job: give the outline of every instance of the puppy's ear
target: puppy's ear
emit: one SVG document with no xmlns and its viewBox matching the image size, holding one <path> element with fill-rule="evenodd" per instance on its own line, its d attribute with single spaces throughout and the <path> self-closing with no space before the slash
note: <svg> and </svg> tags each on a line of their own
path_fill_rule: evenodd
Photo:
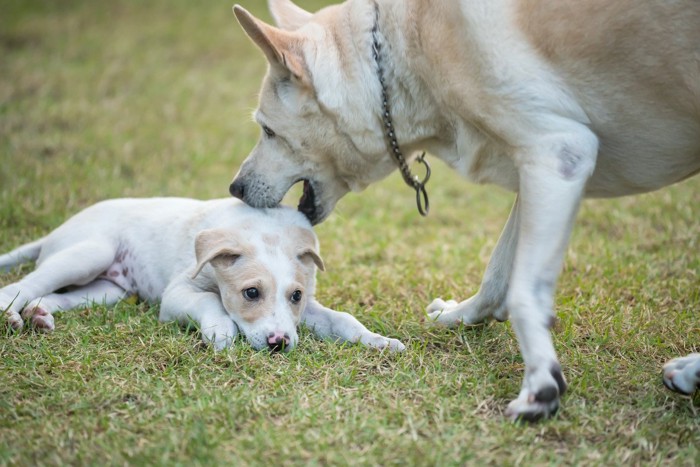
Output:
<svg viewBox="0 0 700 467">
<path fill-rule="evenodd" d="M 244 254 L 244 249 L 232 229 L 208 229 L 198 233 L 195 239 L 195 251 L 197 264 L 191 278 L 196 278 L 206 264 L 218 258 L 224 257 L 230 257 L 232 262 Z"/>
<path fill-rule="evenodd" d="M 309 13 L 293 3 L 289 0 L 268 0 L 268 5 L 271 13 L 278 27 L 284 30 L 295 30 L 306 24 L 312 18 L 312 13 Z"/>
<path fill-rule="evenodd" d="M 233 11 L 241 26 L 249 37 L 263 52 L 267 58 L 272 68 L 278 72 L 284 72 L 291 75 L 296 81 L 310 87 L 311 81 L 302 52 L 303 38 L 291 32 L 273 27 L 256 18 L 246 10 L 238 5 L 234 5 Z"/>
<path fill-rule="evenodd" d="M 314 263 L 321 271 L 325 271 L 325 266 L 318 250 L 318 243 L 316 237 L 312 231 L 308 229 L 298 227 L 290 230 L 290 234 L 294 240 L 298 248 L 297 253 L 297 258 L 303 262 L 306 258 L 311 259 Z"/>
<path fill-rule="evenodd" d="M 323 261 L 319 254 L 315 249 L 307 248 L 300 251 L 297 256 L 302 262 L 306 258 L 310 258 L 321 271 L 325 271 L 325 266 Z"/>
</svg>

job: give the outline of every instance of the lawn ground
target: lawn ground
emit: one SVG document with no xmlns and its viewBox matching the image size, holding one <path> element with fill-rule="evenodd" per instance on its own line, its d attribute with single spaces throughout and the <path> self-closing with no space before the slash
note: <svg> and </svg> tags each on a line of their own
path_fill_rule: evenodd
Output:
<svg viewBox="0 0 700 467">
<path fill-rule="evenodd" d="M 318 299 L 328 306 L 353 313 L 370 328 L 401 339 L 409 348 L 400 356 L 315 340 L 303 329 L 299 349 L 288 355 L 268 355 L 239 342 L 228 352 L 216 354 L 200 345 L 197 336 L 157 321 L 158 305 L 122 303 L 109 310 L 99 306 L 58 315 L 53 335 L 0 331 L 0 465 L 224 465 L 286 464 L 291 465 L 436 465 L 489 464 L 697 465 L 700 461 L 700 401 L 669 393 L 660 382 L 660 366 L 671 357 L 700 350 L 700 178 L 639 198 L 584 202 L 557 295 L 559 321 L 553 335 L 570 387 L 557 418 L 537 425 L 513 425 L 503 418 L 504 407 L 518 392 L 523 366 L 509 323 L 445 331 L 424 322 L 424 308 L 435 296 L 465 298 L 474 293 L 514 197 L 495 188 L 470 185 L 436 162 L 430 191 L 432 212 L 426 220 L 417 215 L 412 194 L 397 174 L 361 193 L 346 196 L 330 218 L 317 229 L 328 271 L 319 276 Z M 259 130 L 250 120 L 265 62 L 237 27 L 228 2 L 171 0 L 94 2 L 86 0 L 4 0 L 0 15 L 0 250 L 7 250 L 45 233 L 82 208 L 101 199 L 128 196 L 224 197 L 234 172 L 257 140 Z M 30 265 L 0 277 L 1 287 L 32 269 Z M 248 0 L 245 6 L 268 20 L 263 1 Z M 300 4 L 313 9 L 320 2 L 305 1 Z"/>
</svg>

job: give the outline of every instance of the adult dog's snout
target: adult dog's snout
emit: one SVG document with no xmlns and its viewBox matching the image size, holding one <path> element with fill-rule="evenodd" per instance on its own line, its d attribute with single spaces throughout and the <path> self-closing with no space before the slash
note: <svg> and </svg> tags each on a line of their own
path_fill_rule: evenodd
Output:
<svg viewBox="0 0 700 467">
<path fill-rule="evenodd" d="M 289 350 L 290 341 L 290 337 L 288 333 L 272 332 L 268 334 L 267 342 L 269 350 L 275 352 Z"/>
<path fill-rule="evenodd" d="M 239 199 L 243 201 L 245 193 L 245 185 L 243 181 L 239 179 L 235 179 L 229 186 L 229 193 L 234 197 Z"/>
<path fill-rule="evenodd" d="M 279 190 L 273 185 L 259 177 L 254 175 L 244 175 L 238 174 L 229 187 L 229 191 L 232 196 L 241 200 L 250 206 L 257 208 L 272 208 L 278 206 L 286 191 Z"/>
</svg>

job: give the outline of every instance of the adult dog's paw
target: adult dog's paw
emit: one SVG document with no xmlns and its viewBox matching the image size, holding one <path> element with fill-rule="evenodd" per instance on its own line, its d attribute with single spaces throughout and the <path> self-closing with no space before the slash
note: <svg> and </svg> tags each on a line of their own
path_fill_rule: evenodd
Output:
<svg viewBox="0 0 700 467">
<path fill-rule="evenodd" d="M 523 386 L 518 398 L 509 403 L 506 414 L 513 421 L 535 422 L 555 415 L 559 408 L 560 397 L 564 394 L 567 388 L 559 363 L 553 363 L 549 371 L 543 370 L 535 371 L 526 376 Z"/>
<path fill-rule="evenodd" d="M 493 319 L 500 321 L 504 321 L 508 319 L 508 312 L 503 304 L 483 300 L 478 294 L 464 301 L 460 302 L 453 300 L 444 300 L 440 298 L 436 299 L 425 309 L 429 320 L 435 323 L 449 327 L 454 327 L 461 324 L 468 325 L 474 325 L 483 323 Z"/>
<path fill-rule="evenodd" d="M 666 387 L 671 390 L 686 395 L 690 395 L 700 388 L 700 353 L 693 353 L 686 356 L 673 359 L 666 363 L 663 368 L 663 382 Z"/>
<path fill-rule="evenodd" d="M 450 327 L 458 325 L 462 322 L 461 315 L 457 312 L 454 311 L 458 304 L 455 300 L 450 300 L 446 301 L 440 298 L 436 298 L 430 304 L 426 309 L 426 311 L 429 321 Z"/>
<path fill-rule="evenodd" d="M 559 397 L 557 396 L 554 400 L 547 402 L 540 402 L 535 399 L 533 395 L 529 394 L 522 395 L 510 402 L 506 410 L 506 416 L 516 422 L 536 422 L 550 417 L 556 414 L 559 408 Z"/>
</svg>

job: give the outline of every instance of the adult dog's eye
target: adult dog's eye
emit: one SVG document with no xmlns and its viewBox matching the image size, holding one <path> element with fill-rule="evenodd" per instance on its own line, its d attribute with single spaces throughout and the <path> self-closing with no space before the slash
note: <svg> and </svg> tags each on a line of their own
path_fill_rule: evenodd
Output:
<svg viewBox="0 0 700 467">
<path fill-rule="evenodd" d="M 243 291 L 243 294 L 246 299 L 251 301 L 256 300 L 259 298 L 259 290 L 256 288 L 248 288 Z"/>
<path fill-rule="evenodd" d="M 267 136 L 271 138 L 275 136 L 276 135 L 274 131 L 267 126 L 266 125 L 262 125 L 262 128 L 264 132 Z"/>
<path fill-rule="evenodd" d="M 302 292 L 299 290 L 295 290 L 292 294 L 290 298 L 293 303 L 295 303 L 295 304 L 300 302 L 302 298 Z"/>
</svg>

